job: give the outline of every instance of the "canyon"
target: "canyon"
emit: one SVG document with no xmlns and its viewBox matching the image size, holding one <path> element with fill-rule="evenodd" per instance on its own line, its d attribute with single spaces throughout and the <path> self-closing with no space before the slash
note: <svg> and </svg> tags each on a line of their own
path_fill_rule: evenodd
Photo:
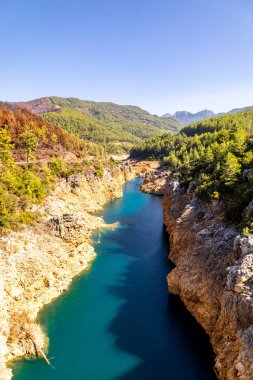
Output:
<svg viewBox="0 0 253 380">
<path fill-rule="evenodd" d="M 224 223 L 222 219 L 222 204 L 216 200 L 206 203 L 194 197 L 194 182 L 186 191 L 168 170 L 157 170 L 158 163 L 148 163 L 130 164 L 126 162 L 113 169 L 106 169 L 103 178 L 82 174 L 71 176 L 68 181 L 60 180 L 56 187 L 40 206 L 33 206 L 40 215 L 40 223 L 34 227 L 28 227 L 21 231 L 12 232 L 0 239 L 1 267 L 0 299 L 2 304 L 0 319 L 0 380 L 9 380 L 12 376 L 12 369 L 6 364 L 16 358 L 27 355 L 42 356 L 47 361 L 47 351 L 48 339 L 36 320 L 39 310 L 66 290 L 74 277 L 86 268 L 96 255 L 91 240 L 91 235 L 94 230 L 108 228 L 115 228 L 118 224 L 106 224 L 102 218 L 94 215 L 108 201 L 122 196 L 122 184 L 148 171 L 141 186 L 142 192 L 163 195 L 163 212 L 164 222 L 170 238 L 170 248 L 169 259 L 176 265 L 167 278 L 170 293 L 180 296 L 186 307 L 208 334 L 216 355 L 215 368 L 218 378 L 225 380 L 253 380 L 253 304 L 252 300 L 253 256 L 253 238 L 251 234 L 247 237 L 241 236 L 236 225 Z M 251 203 L 244 213 L 249 213 L 253 207 Z"/>
</svg>

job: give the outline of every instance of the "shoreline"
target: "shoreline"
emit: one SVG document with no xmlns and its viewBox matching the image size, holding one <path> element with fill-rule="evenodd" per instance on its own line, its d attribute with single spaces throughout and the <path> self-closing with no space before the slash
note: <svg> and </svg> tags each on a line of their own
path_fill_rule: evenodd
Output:
<svg viewBox="0 0 253 380">
<path fill-rule="evenodd" d="M 0 314 L 0 380 L 10 380 L 13 372 L 9 366 L 14 360 L 26 355 L 31 356 L 43 356 L 47 343 L 47 338 L 36 320 L 39 311 L 58 297 L 70 286 L 72 279 L 86 269 L 96 256 L 91 239 L 92 234 L 96 229 L 115 228 L 115 224 L 106 224 L 102 218 L 94 215 L 107 201 L 122 197 L 122 187 L 125 182 L 135 178 L 136 174 L 128 165 L 122 165 L 118 168 L 110 171 L 106 170 L 103 178 L 86 178 L 85 174 L 74 176 L 68 182 L 61 180 L 55 190 L 49 195 L 38 209 L 41 215 L 41 222 L 34 227 L 26 227 L 22 232 L 11 232 L 0 240 L 1 255 L 0 260 L 0 299 L 2 307 Z"/>
</svg>

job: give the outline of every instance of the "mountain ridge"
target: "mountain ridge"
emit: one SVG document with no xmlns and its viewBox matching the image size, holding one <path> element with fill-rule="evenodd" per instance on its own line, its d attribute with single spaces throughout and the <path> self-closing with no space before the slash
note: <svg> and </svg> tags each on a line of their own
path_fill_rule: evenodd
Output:
<svg viewBox="0 0 253 380">
<path fill-rule="evenodd" d="M 25 102 L 15 102 L 11 103 L 13 107 L 22 107 L 36 114 L 40 114 L 43 119 L 53 124 L 58 125 L 69 132 L 73 132 L 78 136 L 83 139 L 99 143 L 104 143 L 113 145 L 114 150 L 119 148 L 119 143 L 125 149 L 129 149 L 129 144 L 134 144 L 139 142 L 144 139 L 157 136 L 167 132 L 177 133 L 183 126 L 173 118 L 164 118 L 151 114 L 147 111 L 132 105 L 120 105 L 110 102 L 99 102 L 83 100 L 76 98 L 65 98 L 53 96 L 40 98 Z"/>
<path fill-rule="evenodd" d="M 178 111 L 176 112 L 172 115 L 168 113 L 164 114 L 161 118 L 165 118 L 169 117 L 166 115 L 168 115 L 179 122 L 184 125 L 188 125 L 202 120 L 206 120 L 210 118 L 218 116 L 222 116 L 226 114 L 234 114 L 253 108 L 253 106 L 246 106 L 248 107 L 236 108 L 235 108 L 227 112 L 216 113 L 211 110 L 207 109 L 202 110 L 197 112 L 198 113 L 192 113 L 188 111 L 182 110 L 184 111 Z"/>
</svg>

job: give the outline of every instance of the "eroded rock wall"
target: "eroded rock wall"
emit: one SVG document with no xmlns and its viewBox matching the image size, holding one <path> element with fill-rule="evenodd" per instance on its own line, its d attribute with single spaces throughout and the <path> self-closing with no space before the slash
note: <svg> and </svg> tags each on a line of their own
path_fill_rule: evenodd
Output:
<svg viewBox="0 0 253 380">
<path fill-rule="evenodd" d="M 220 378 L 228 380 L 253 380 L 253 236 L 242 237 L 234 226 L 224 224 L 221 217 L 222 213 L 222 206 L 215 201 L 211 203 L 204 203 L 193 196 L 190 186 L 187 193 L 181 188 L 178 182 L 171 177 L 167 183 L 163 198 L 164 222 L 170 236 L 171 247 L 169 258 L 175 263 L 175 267 L 168 276 L 168 283 L 170 292 L 179 295 L 186 306 L 209 335 L 216 355 L 216 369 Z"/>
</svg>

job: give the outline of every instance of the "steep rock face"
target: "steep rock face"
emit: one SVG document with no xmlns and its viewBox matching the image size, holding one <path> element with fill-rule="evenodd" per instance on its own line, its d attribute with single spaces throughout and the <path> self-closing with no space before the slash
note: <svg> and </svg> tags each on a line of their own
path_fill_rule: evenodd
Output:
<svg viewBox="0 0 253 380">
<path fill-rule="evenodd" d="M 215 114 L 213 111 L 209 110 L 203 110 L 196 113 L 192 113 L 187 111 L 177 111 L 172 117 L 183 124 L 187 125 L 198 121 L 207 119 L 215 116 Z"/>
<path fill-rule="evenodd" d="M 73 277 L 85 269 L 91 260 L 96 256 L 90 240 L 91 232 L 98 228 L 108 228 L 102 218 L 92 215 L 95 211 L 101 209 L 105 202 L 122 196 L 122 186 L 125 181 L 134 178 L 135 174 L 130 167 L 124 165 L 112 171 L 106 170 L 102 179 L 94 176 L 89 177 L 85 175 L 73 176 L 68 181 L 62 180 L 53 192 L 48 196 L 43 205 L 37 208 L 41 215 L 41 222 L 35 227 L 28 227 L 20 232 L 12 232 L 0 239 L 0 300 L 1 304 L 0 315 L 0 380 L 8 380 L 12 377 L 11 369 L 6 366 L 7 361 L 26 354 L 43 355 L 47 340 L 40 327 L 35 321 L 40 308 L 59 296 L 69 285 Z"/>
<path fill-rule="evenodd" d="M 156 170 L 158 171 L 151 172 L 147 172 L 143 181 L 140 187 L 141 191 L 145 193 L 149 193 L 159 195 L 163 195 L 165 191 L 166 186 L 168 179 L 168 174 L 166 171 L 162 171 Z"/>
<path fill-rule="evenodd" d="M 207 204 L 200 201 L 192 196 L 190 187 L 188 193 L 181 189 L 178 182 L 170 178 L 166 188 L 163 202 L 164 214 L 164 222 L 170 235 L 171 249 L 169 256 L 176 266 L 168 276 L 168 283 L 170 292 L 179 295 L 188 309 L 195 317 L 209 335 L 216 355 L 216 369 L 221 379 L 232 380 L 238 379 L 243 380 L 253 380 L 253 235 L 246 238 L 241 237 L 234 226 L 227 226 L 221 221 L 222 206 L 215 202 Z"/>
</svg>

